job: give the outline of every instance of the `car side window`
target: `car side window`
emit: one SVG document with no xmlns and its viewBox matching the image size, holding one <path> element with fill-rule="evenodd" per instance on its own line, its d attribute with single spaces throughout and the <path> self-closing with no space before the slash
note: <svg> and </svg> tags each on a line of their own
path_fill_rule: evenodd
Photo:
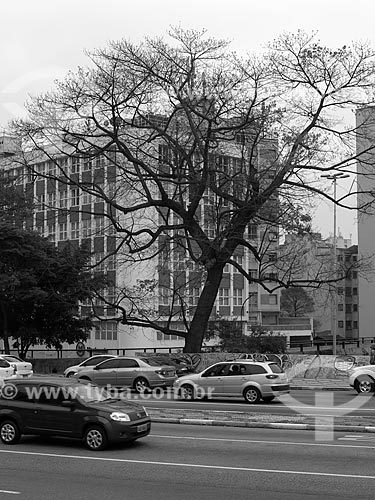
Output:
<svg viewBox="0 0 375 500">
<path fill-rule="evenodd" d="M 65 400 L 72 398 L 61 388 L 57 386 L 39 386 L 39 392 L 38 403 L 42 404 L 46 404 L 54 406 L 59 406 Z"/>
<path fill-rule="evenodd" d="M 100 357 L 96 358 L 90 358 L 82 364 L 85 366 L 95 366 L 105 360 L 109 358 L 106 357 Z"/>
<path fill-rule="evenodd" d="M 228 365 L 220 363 L 222 364 L 215 365 L 206 370 L 202 375 L 204 377 L 213 377 L 223 375 L 223 371 L 227 366 Z"/>
<path fill-rule="evenodd" d="M 0 359 L 0 368 L 9 368 L 11 366 L 6 360 Z"/>
<path fill-rule="evenodd" d="M 96 367 L 101 370 L 104 369 L 110 369 L 117 368 L 118 366 L 118 360 L 116 359 L 110 359 L 110 360 L 102 362 L 101 364 Z"/>
<path fill-rule="evenodd" d="M 255 365 L 250 364 L 246 366 L 247 370 L 247 374 L 254 375 L 258 374 L 262 374 L 267 373 L 267 371 L 263 366 L 254 364 Z"/>
<path fill-rule="evenodd" d="M 120 359 L 119 361 L 118 368 L 137 368 L 139 367 L 139 363 L 135 360 L 131 359 Z"/>
</svg>

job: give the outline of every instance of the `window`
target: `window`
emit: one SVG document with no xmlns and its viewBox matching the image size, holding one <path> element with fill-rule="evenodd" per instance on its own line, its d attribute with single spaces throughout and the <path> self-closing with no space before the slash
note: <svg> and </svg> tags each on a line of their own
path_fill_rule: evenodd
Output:
<svg viewBox="0 0 375 500">
<path fill-rule="evenodd" d="M 352 277 L 353 279 L 357 279 L 358 277 L 358 272 L 357 271 L 353 271 L 352 273 Z"/>
<path fill-rule="evenodd" d="M 136 360 L 130 359 L 119 359 L 118 362 L 118 368 L 139 368 L 139 364 Z"/>
<path fill-rule="evenodd" d="M 339 305 L 338 303 L 338 311 L 343 311 L 344 310 L 343 305 L 341 302 Z"/>
<path fill-rule="evenodd" d="M 45 195 L 43 194 L 39 195 L 37 195 L 36 200 L 36 210 L 42 210 L 44 209 L 45 201 Z"/>
<path fill-rule="evenodd" d="M 347 330 L 351 330 L 352 328 L 352 322 L 351 320 L 347 320 L 345 325 Z"/>
<path fill-rule="evenodd" d="M 109 322 L 107 323 L 103 323 L 95 327 L 95 340 L 117 340 L 117 324 Z M 112 359 L 105 362 L 105 365 L 100 365 L 106 368 L 113 368 L 117 367 L 117 360 L 112 360 Z M 107 363 L 111 363 L 111 365 L 107 365 Z M 115 361 L 115 363 L 111 362 Z"/>
<path fill-rule="evenodd" d="M 99 155 L 98 155 L 95 160 L 95 167 L 98 168 L 104 168 L 106 163 L 106 156 L 103 154 Z"/>
<path fill-rule="evenodd" d="M 113 369 L 118 367 L 118 360 L 116 359 L 111 359 L 100 363 L 100 369 Z M 100 331 L 100 327 L 95 327 L 98 328 Z M 105 325 L 100 325 L 103 326 Z"/>
<path fill-rule="evenodd" d="M 227 288 L 220 288 L 219 291 L 219 306 L 228 306 L 229 304 L 229 289 Z"/>
<path fill-rule="evenodd" d="M 92 158 L 88 157 L 84 157 L 83 162 L 83 171 L 90 171 L 92 168 L 93 162 Z"/>
<path fill-rule="evenodd" d="M 357 321 L 353 321 L 353 329 L 358 329 L 358 322 Z"/>
<path fill-rule="evenodd" d="M 104 272 L 105 268 L 104 257 L 104 252 L 97 252 L 94 254 L 95 262 L 95 270 L 100 272 Z"/>
<path fill-rule="evenodd" d="M 80 193 L 78 188 L 72 188 L 71 191 L 71 205 L 73 206 L 77 206 L 79 205 L 80 197 Z"/>
<path fill-rule="evenodd" d="M 250 365 L 246 365 L 247 370 L 247 374 L 254 375 L 258 374 L 262 374 L 267 373 L 267 370 L 263 367 L 260 365 L 252 364 L 248 364 Z"/>
<path fill-rule="evenodd" d="M 48 193 L 48 206 L 51 207 L 55 207 L 56 203 L 56 193 L 54 192 L 50 193 Z"/>
<path fill-rule="evenodd" d="M 67 223 L 60 223 L 59 226 L 59 239 L 60 241 L 68 239 L 67 238 Z"/>
<path fill-rule="evenodd" d="M 352 311 L 352 305 L 350 304 L 346 304 L 346 313 L 351 313 Z"/>
<path fill-rule="evenodd" d="M 198 303 L 200 295 L 200 289 L 199 287 L 195 287 L 190 290 L 190 305 L 192 306 L 196 306 Z"/>
<path fill-rule="evenodd" d="M 79 222 L 72 222 L 71 225 L 71 239 L 79 239 Z"/>
<path fill-rule="evenodd" d="M 64 191 L 60 191 L 59 196 L 59 202 L 60 208 L 67 208 L 68 202 L 68 195 L 67 190 L 62 190 Z"/>
<path fill-rule="evenodd" d="M 248 227 L 248 235 L 250 239 L 257 239 L 258 235 L 258 225 L 256 224 L 249 224 Z"/>
<path fill-rule="evenodd" d="M 56 164 L 53 162 L 49 162 L 48 165 L 48 175 L 51 176 L 55 176 L 56 174 Z"/>
<path fill-rule="evenodd" d="M 357 312 L 358 310 L 358 305 L 357 304 L 353 304 L 353 312 Z"/>
<path fill-rule="evenodd" d="M 267 295 L 263 294 L 261 296 L 261 304 L 264 305 L 277 305 L 277 295 L 275 294 L 271 294 Z"/>
<path fill-rule="evenodd" d="M 71 172 L 72 174 L 81 172 L 80 171 L 80 157 L 78 156 L 73 156 L 71 160 Z"/>
<path fill-rule="evenodd" d="M 106 260 L 107 270 L 115 270 L 116 268 L 116 260 L 115 255 L 109 255 L 107 259 Z"/>
<path fill-rule="evenodd" d="M 169 289 L 163 287 L 159 287 L 159 304 L 162 305 L 169 305 L 170 299 L 170 293 Z"/>
<path fill-rule="evenodd" d="M 92 195 L 90 193 L 86 192 L 84 192 L 83 195 L 83 204 L 90 204 L 92 200 Z"/>
<path fill-rule="evenodd" d="M 169 165 L 171 162 L 171 158 L 172 156 L 171 151 L 169 147 L 165 145 L 159 145 L 159 161 L 160 163 Z"/>
<path fill-rule="evenodd" d="M 243 289 L 239 289 L 235 288 L 233 291 L 233 305 L 236 306 L 242 306 L 243 300 Z"/>
<path fill-rule="evenodd" d="M 345 294 L 346 296 L 350 296 L 352 295 L 352 291 L 351 287 L 346 287 L 345 290 Z"/>
<path fill-rule="evenodd" d="M 356 287 L 352 289 L 352 293 L 353 295 L 357 295 L 358 293 L 357 288 Z"/>
<path fill-rule="evenodd" d="M 52 224 L 47 226 L 48 238 L 51 241 L 55 242 L 56 238 L 56 235 L 55 224 Z"/>
<path fill-rule="evenodd" d="M 234 255 L 232 258 L 234 262 L 235 262 L 240 266 L 242 267 L 243 257 L 240 255 Z M 239 273 L 240 271 L 236 267 L 232 266 L 233 268 L 233 273 Z"/>
<path fill-rule="evenodd" d="M 95 219 L 95 228 L 96 236 L 103 235 L 104 235 L 104 217 L 100 217 Z"/>
<path fill-rule="evenodd" d="M 272 252 L 268 254 L 268 261 L 271 262 L 275 262 L 277 259 L 277 254 L 274 252 Z"/>
<path fill-rule="evenodd" d="M 338 326 L 339 328 L 343 328 L 344 324 L 343 325 L 343 321 L 338 321 Z"/>
<path fill-rule="evenodd" d="M 83 220 L 82 223 L 82 236 L 83 238 L 87 238 L 91 236 L 91 220 Z"/>
</svg>

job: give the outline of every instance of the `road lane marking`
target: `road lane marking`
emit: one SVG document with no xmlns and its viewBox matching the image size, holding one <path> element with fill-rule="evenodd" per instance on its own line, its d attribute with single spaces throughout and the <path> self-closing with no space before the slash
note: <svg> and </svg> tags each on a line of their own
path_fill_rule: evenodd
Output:
<svg viewBox="0 0 375 500">
<path fill-rule="evenodd" d="M 182 436 L 161 435 L 155 434 L 150 434 L 149 437 L 155 437 L 164 439 L 168 438 L 175 439 L 181 439 L 192 440 L 228 442 L 239 443 L 257 444 L 288 445 L 293 446 L 297 445 L 304 446 L 326 447 L 349 448 L 353 448 L 374 449 L 375 446 L 358 446 L 339 444 L 318 443 L 300 442 L 277 441 L 261 440 L 236 439 L 222 438 L 208 438 L 204 437 Z M 353 436 L 347 439 L 350 440 L 355 438 Z M 346 438 L 344 438 L 337 438 L 342 440 Z M 374 438 L 368 440 L 375 440 Z"/>
<path fill-rule="evenodd" d="M 9 450 L 0 450 L 0 453 L 16 454 L 20 455 L 39 456 L 57 458 L 74 459 L 95 461 L 117 463 L 123 463 L 149 465 L 184 468 L 223 470 L 227 471 L 250 472 L 268 473 L 275 474 L 298 475 L 310 476 L 346 478 L 355 479 L 368 479 L 375 480 L 375 476 L 350 474 L 333 473 L 289 470 L 254 468 L 200 464 L 186 463 L 181 463 L 154 461 L 137 460 L 114 458 L 70 455 L 48 453 L 32 452 L 25 452 Z"/>
<path fill-rule="evenodd" d="M 10 494 L 14 494 L 16 495 L 21 494 L 20 492 L 7 490 L 0 490 L 0 493 Z"/>
</svg>

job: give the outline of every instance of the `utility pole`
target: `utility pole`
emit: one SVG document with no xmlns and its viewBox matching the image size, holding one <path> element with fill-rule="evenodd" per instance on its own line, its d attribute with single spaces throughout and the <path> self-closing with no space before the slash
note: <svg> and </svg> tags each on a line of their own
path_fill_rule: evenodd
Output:
<svg viewBox="0 0 375 500">
<path fill-rule="evenodd" d="M 337 224 L 337 212 L 336 199 L 337 179 L 345 178 L 350 176 L 349 174 L 345 174 L 341 172 L 337 172 L 339 173 L 328 175 L 320 175 L 322 177 L 332 180 L 334 193 L 333 194 L 334 203 L 333 210 L 333 265 L 334 277 L 336 281 L 337 278 L 337 234 L 336 230 Z M 337 350 L 337 286 L 337 282 L 335 281 L 333 283 L 332 312 L 332 325 L 331 327 L 332 333 L 333 355 L 336 356 Z"/>
</svg>

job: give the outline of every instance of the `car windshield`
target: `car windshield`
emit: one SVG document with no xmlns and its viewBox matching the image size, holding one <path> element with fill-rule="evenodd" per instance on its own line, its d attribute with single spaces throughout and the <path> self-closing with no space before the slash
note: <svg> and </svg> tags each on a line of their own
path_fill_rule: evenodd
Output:
<svg viewBox="0 0 375 500">
<path fill-rule="evenodd" d="M 74 394 L 84 401 L 88 403 L 93 402 L 101 402 L 109 400 L 118 399 L 113 397 L 110 392 L 103 388 L 90 384 L 83 385 L 77 385 L 73 386 Z"/>
</svg>

